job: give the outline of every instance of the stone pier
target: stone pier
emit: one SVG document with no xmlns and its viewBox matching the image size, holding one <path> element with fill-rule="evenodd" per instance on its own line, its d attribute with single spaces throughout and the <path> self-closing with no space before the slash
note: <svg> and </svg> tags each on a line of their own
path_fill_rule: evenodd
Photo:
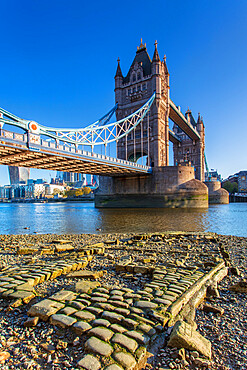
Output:
<svg viewBox="0 0 247 370">
<path fill-rule="evenodd" d="M 226 189 L 221 188 L 221 182 L 219 181 L 205 181 L 206 186 L 208 187 L 209 203 L 210 204 L 228 204 L 229 202 L 229 194 Z"/>
<path fill-rule="evenodd" d="M 150 208 L 188 208 L 208 208 L 208 187 L 200 181 L 194 178 L 194 168 L 190 166 L 178 165 L 180 166 L 170 166 L 154 167 L 151 175 L 143 175 L 132 177 L 101 177 L 99 190 L 95 195 L 95 206 L 98 208 L 128 207 L 133 208 L 143 207 Z"/>
</svg>

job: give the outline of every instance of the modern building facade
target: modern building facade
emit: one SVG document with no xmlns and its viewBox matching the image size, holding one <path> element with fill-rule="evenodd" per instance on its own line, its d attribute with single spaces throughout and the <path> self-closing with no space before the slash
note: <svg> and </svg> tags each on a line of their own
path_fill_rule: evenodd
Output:
<svg viewBox="0 0 247 370">
<path fill-rule="evenodd" d="M 30 173 L 30 168 L 26 168 L 14 166 L 8 166 L 9 172 L 10 183 L 11 185 L 15 184 L 19 184 L 21 183 L 26 184 L 28 179 L 29 179 Z"/>
</svg>

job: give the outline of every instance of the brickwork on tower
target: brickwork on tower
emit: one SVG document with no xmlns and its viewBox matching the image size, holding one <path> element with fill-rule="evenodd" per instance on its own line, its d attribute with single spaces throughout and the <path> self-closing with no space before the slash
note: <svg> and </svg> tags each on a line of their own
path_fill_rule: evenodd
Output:
<svg viewBox="0 0 247 370">
<path fill-rule="evenodd" d="M 128 135 L 127 140 L 124 136 L 117 144 L 117 157 L 123 159 L 135 161 L 144 155 L 149 157 L 147 164 L 154 166 L 167 166 L 169 163 L 169 75 L 165 59 L 161 62 L 157 48 L 157 41 L 155 44 L 155 49 L 152 61 L 147 52 L 146 44 L 144 45 L 141 41 L 141 45 L 137 48 L 136 55 L 126 77 L 123 76 L 120 66 L 119 59 L 117 70 L 115 77 L 115 99 L 118 104 L 118 108 L 116 112 L 117 120 L 124 118 L 137 110 L 156 92 L 156 98 L 151 108 L 150 116 L 145 118 L 141 126 L 140 125 Z"/>
<path fill-rule="evenodd" d="M 202 117 L 199 115 L 196 123 L 190 110 L 188 109 L 185 115 L 188 122 L 196 128 L 201 137 L 200 140 L 194 141 L 187 136 L 175 123 L 172 129 L 181 140 L 181 143 L 173 144 L 174 160 L 175 165 L 185 161 L 191 162 L 191 164 L 195 170 L 195 178 L 201 181 L 204 181 L 204 161 L 205 139 L 205 129 Z"/>
</svg>

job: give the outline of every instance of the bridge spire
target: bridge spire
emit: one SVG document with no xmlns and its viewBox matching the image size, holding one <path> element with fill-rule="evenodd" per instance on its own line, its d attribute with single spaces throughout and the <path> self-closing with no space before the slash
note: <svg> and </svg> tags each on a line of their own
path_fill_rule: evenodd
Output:
<svg viewBox="0 0 247 370">
<path fill-rule="evenodd" d="M 169 75 L 169 74 L 166 62 L 166 55 L 164 55 L 162 63 L 163 63 L 164 67 L 164 69 L 165 73 Z"/>
<path fill-rule="evenodd" d="M 123 77 L 120 65 L 120 58 L 117 59 L 118 64 L 116 73 L 115 78 L 117 77 L 121 77 L 122 78 Z"/>
<path fill-rule="evenodd" d="M 155 44 L 155 49 L 153 57 L 152 62 L 160 62 L 160 59 L 159 54 L 157 49 L 157 45 L 158 43 L 156 39 L 154 46 Z"/>
<path fill-rule="evenodd" d="M 144 49 L 146 49 L 146 44 L 147 43 L 143 44 L 142 39 L 141 37 L 141 41 L 140 46 L 137 46 L 137 51 Z"/>
</svg>

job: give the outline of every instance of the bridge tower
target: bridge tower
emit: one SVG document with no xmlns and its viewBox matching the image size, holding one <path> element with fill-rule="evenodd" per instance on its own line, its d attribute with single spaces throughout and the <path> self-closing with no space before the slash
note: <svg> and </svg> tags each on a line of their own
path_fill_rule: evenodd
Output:
<svg viewBox="0 0 247 370">
<path fill-rule="evenodd" d="M 152 60 L 151 60 L 147 51 L 146 44 L 143 44 L 141 39 L 141 44 L 137 48 L 135 57 L 126 76 L 124 77 L 121 70 L 119 58 L 115 79 L 115 99 L 118 106 L 116 113 L 117 121 L 126 117 L 138 109 L 156 92 L 155 103 L 152 105 L 150 113 L 145 118 L 141 124 L 126 137 L 119 140 L 117 144 L 117 158 L 129 160 L 136 162 L 141 156 L 147 156 L 147 165 L 154 167 L 169 166 L 169 75 L 166 63 L 166 58 L 161 62 L 157 48 L 157 40 L 155 43 L 155 48 Z"/>
<path fill-rule="evenodd" d="M 204 162 L 205 140 L 205 129 L 202 117 L 201 117 L 199 113 L 197 123 L 195 120 L 190 110 L 188 109 L 185 115 L 188 122 L 197 130 L 200 135 L 200 139 L 195 141 L 190 138 L 174 123 L 173 130 L 180 139 L 182 141 L 179 143 L 174 143 L 173 146 L 174 160 L 174 164 L 176 165 L 182 162 L 190 162 L 195 170 L 195 178 L 201 181 L 205 181 L 204 171 Z"/>
<path fill-rule="evenodd" d="M 173 166 L 169 166 L 169 145 L 170 133 L 175 141 L 183 141 L 178 145 L 184 145 L 182 136 L 178 138 L 172 135 L 169 129 L 169 120 L 172 110 L 169 95 L 169 74 L 166 63 L 166 57 L 161 62 L 156 43 L 152 61 L 148 54 L 146 45 L 142 43 L 137 48 L 135 57 L 125 78 L 122 72 L 119 59 L 115 79 L 115 100 L 118 105 L 116 112 L 117 121 L 127 117 L 141 108 L 155 92 L 155 98 L 149 112 L 136 128 L 117 141 L 117 158 L 136 162 L 140 157 L 147 156 L 147 163 L 143 163 L 152 167 L 152 171 L 146 174 L 141 174 L 133 176 L 117 176 L 111 177 L 101 176 L 99 189 L 95 196 L 95 206 L 108 208 L 115 207 L 158 207 L 208 207 L 208 191 L 207 186 L 195 178 L 195 172 L 189 161 L 180 161 Z M 203 128 L 203 122 L 198 125 L 198 130 Z M 177 163 L 179 153 L 175 151 Z M 200 154 L 204 153 L 202 145 Z M 183 116 L 183 122 L 187 122 Z"/>
</svg>

